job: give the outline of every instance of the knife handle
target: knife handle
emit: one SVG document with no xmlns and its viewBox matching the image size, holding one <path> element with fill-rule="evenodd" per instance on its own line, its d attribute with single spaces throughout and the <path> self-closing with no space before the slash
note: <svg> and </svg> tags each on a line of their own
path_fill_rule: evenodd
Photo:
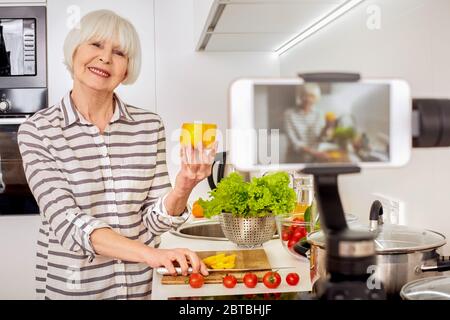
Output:
<svg viewBox="0 0 450 320">
<path fill-rule="evenodd" d="M 156 269 L 157 273 L 161 275 L 172 275 L 165 267 L 161 267 Z M 179 267 L 175 267 L 175 268 L 177 275 L 181 275 L 182 273 L 181 268 Z M 192 273 L 193 271 L 191 267 L 189 267 L 188 270 L 188 274 Z"/>
</svg>

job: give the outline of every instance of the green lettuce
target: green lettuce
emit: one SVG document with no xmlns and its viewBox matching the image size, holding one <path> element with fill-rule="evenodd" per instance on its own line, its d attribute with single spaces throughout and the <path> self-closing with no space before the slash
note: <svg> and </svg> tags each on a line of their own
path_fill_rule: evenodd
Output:
<svg viewBox="0 0 450 320">
<path fill-rule="evenodd" d="M 210 218 L 223 212 L 231 213 L 236 216 L 247 217 L 254 217 L 270 215 L 279 215 L 292 212 L 295 207 L 296 201 L 296 195 L 293 189 L 289 187 L 289 175 L 285 172 L 277 172 L 258 178 L 253 178 L 251 182 L 246 182 L 241 175 L 237 173 L 233 173 L 221 180 L 216 189 L 209 191 L 210 200 L 199 199 L 199 204 L 203 208 L 205 217 Z"/>
</svg>

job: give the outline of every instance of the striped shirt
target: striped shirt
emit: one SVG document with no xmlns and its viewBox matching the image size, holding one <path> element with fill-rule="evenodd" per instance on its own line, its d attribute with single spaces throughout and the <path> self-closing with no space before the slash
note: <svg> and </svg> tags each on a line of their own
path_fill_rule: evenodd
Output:
<svg viewBox="0 0 450 320">
<path fill-rule="evenodd" d="M 139 241 L 153 247 L 159 247 L 161 234 L 185 222 L 189 214 L 185 211 L 181 216 L 173 217 L 168 214 L 163 204 L 164 197 L 171 189 L 166 163 L 165 134 L 162 120 L 157 114 L 124 104 L 115 94 L 114 113 L 103 134 L 80 114 L 68 93 L 59 103 L 36 113 L 20 126 L 18 133 L 18 141 L 27 180 L 40 209 L 41 223 L 37 245 L 36 286 L 37 297 L 41 299 L 147 299 L 151 297 L 152 270 L 147 264 L 122 261 L 97 255 L 90 241 L 90 234 L 97 228 L 109 228 L 127 238 Z"/>
<path fill-rule="evenodd" d="M 320 140 L 320 134 L 324 124 L 323 118 L 319 112 L 313 110 L 307 113 L 297 109 L 287 109 L 285 113 L 285 127 L 290 141 L 297 150 L 303 147 L 307 147 L 316 148 Z"/>
</svg>

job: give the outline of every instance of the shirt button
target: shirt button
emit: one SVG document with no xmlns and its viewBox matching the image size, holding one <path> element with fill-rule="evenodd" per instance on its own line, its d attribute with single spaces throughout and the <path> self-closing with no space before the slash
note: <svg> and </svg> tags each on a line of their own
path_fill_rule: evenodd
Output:
<svg viewBox="0 0 450 320">
<path fill-rule="evenodd" d="M 122 260 L 117 260 L 117 263 L 121 264 L 122 262 Z"/>
</svg>

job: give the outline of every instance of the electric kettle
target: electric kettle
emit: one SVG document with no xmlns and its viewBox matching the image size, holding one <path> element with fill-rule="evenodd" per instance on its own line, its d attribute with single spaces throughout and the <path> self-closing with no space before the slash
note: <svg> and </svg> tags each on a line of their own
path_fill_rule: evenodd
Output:
<svg viewBox="0 0 450 320">
<path fill-rule="evenodd" d="M 245 172 L 239 171 L 231 164 L 227 162 L 227 152 L 221 152 L 216 154 L 214 161 L 212 165 L 211 172 L 210 176 L 208 176 L 208 183 L 211 189 L 215 189 L 220 181 L 231 173 L 236 172 L 243 176 L 245 181 L 250 181 L 251 177 L 250 172 Z"/>
</svg>

